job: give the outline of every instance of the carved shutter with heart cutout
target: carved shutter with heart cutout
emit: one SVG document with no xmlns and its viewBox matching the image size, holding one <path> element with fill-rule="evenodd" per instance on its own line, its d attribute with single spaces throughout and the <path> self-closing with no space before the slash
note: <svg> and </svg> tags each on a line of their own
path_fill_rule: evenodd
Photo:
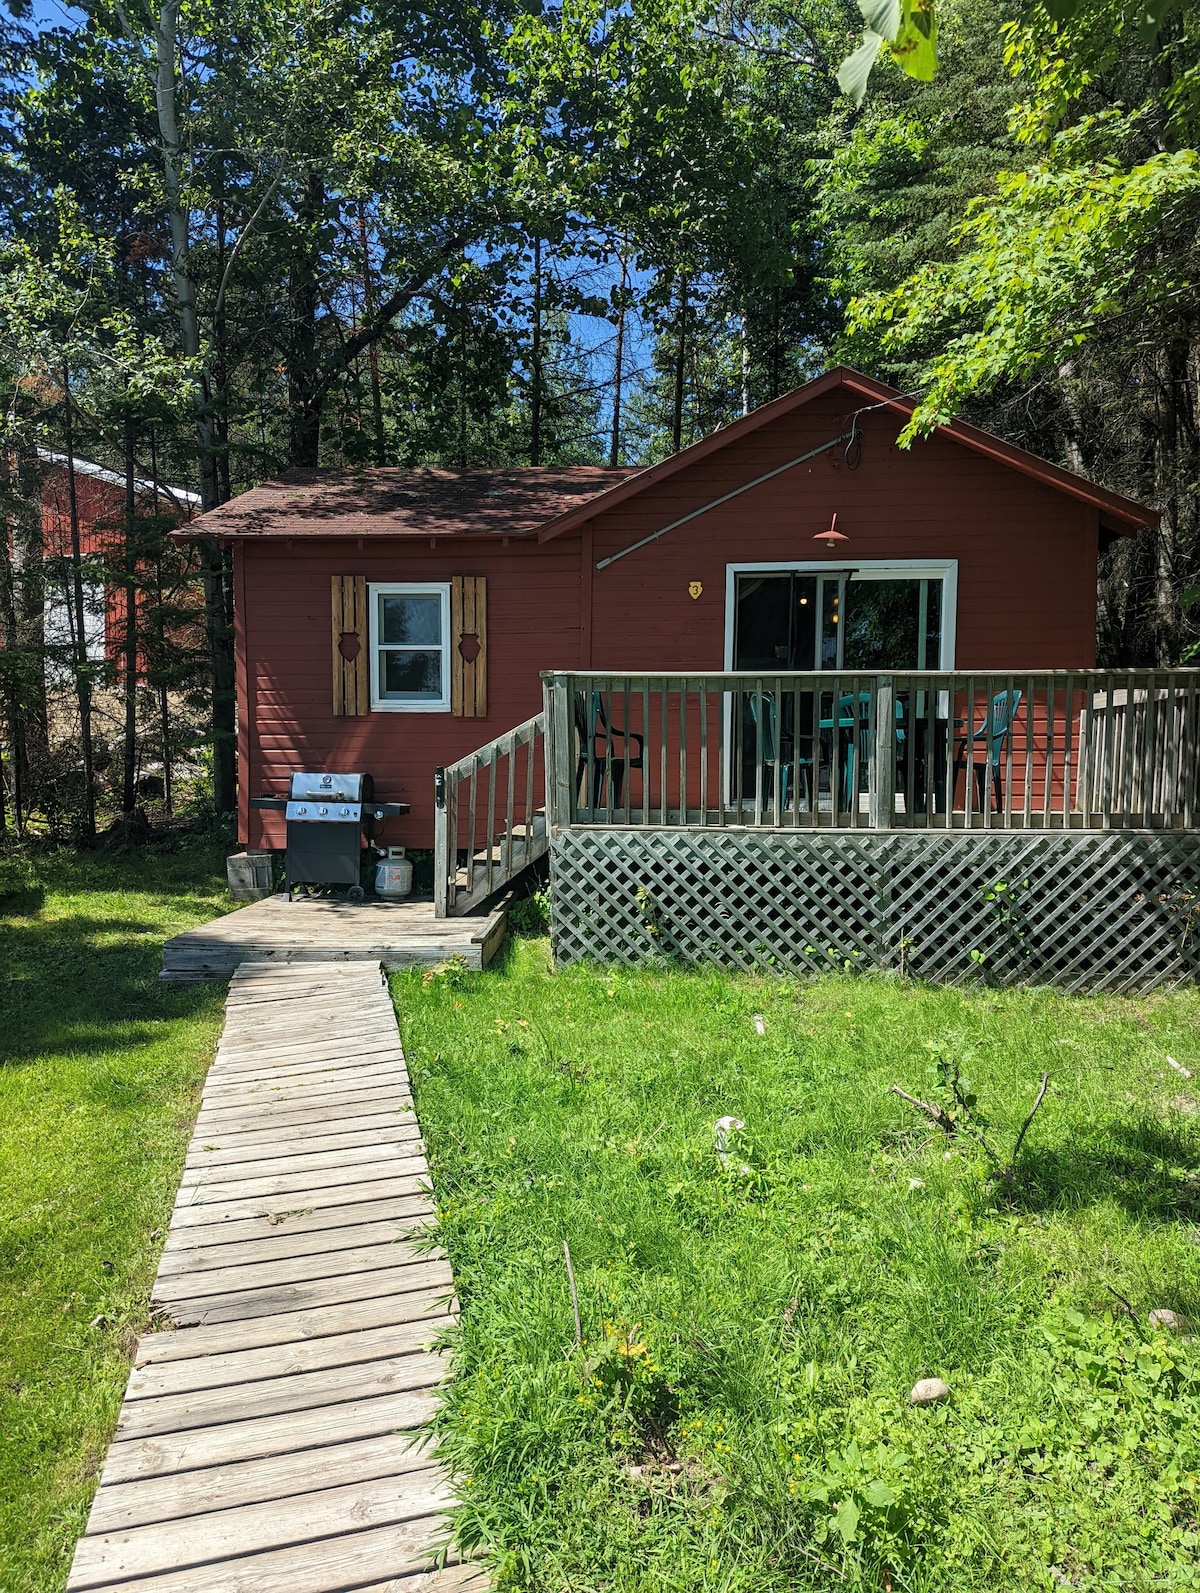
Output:
<svg viewBox="0 0 1200 1593">
<path fill-rule="evenodd" d="M 451 581 L 451 705 L 454 716 L 483 719 L 487 714 L 487 620 L 486 577 L 455 576 Z"/>
<path fill-rule="evenodd" d="M 368 714 L 370 708 L 368 602 L 366 576 L 336 576 L 332 576 L 332 647 L 333 713 L 338 716 L 360 716 Z"/>
</svg>

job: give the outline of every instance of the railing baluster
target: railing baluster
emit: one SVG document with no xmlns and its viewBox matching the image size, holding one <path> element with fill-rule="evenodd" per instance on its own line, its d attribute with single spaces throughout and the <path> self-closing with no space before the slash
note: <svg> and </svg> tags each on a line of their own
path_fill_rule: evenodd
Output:
<svg viewBox="0 0 1200 1593">
<path fill-rule="evenodd" d="M 1151 670 L 1147 677 L 1145 720 L 1145 745 L 1141 771 L 1141 828 L 1150 829 L 1153 807 L 1154 763 L 1158 739 L 1158 708 L 1156 690 L 1156 674 Z"/>
<path fill-rule="evenodd" d="M 708 827 L 709 774 L 708 769 L 709 750 L 708 743 L 708 701 L 706 685 L 706 677 L 701 677 L 698 687 L 699 729 L 699 822 L 702 827 Z"/>
<path fill-rule="evenodd" d="M 1181 757 L 1183 768 L 1183 817 L 1184 827 L 1189 829 L 1194 826 L 1195 806 L 1197 781 L 1200 777 L 1200 743 L 1196 715 L 1197 704 L 1196 675 L 1192 673 L 1188 676 L 1186 697 L 1185 724 L 1181 740 L 1185 749 Z"/>
<path fill-rule="evenodd" d="M 468 893 L 474 889 L 475 881 L 475 865 L 478 785 L 478 760 L 473 758 L 469 784 L 469 829 L 467 855 L 467 877 L 466 882 Z"/>
<path fill-rule="evenodd" d="M 681 677 L 679 694 L 680 708 L 679 804 L 681 825 L 686 826 L 688 821 L 687 782 L 687 712 L 688 690 L 686 678 Z"/>
<path fill-rule="evenodd" d="M 668 685 L 665 678 L 659 680 L 659 730 L 660 742 L 659 755 L 660 777 L 660 822 L 664 827 L 668 822 Z"/>
<path fill-rule="evenodd" d="M 762 824 L 763 799 L 763 696 L 761 680 L 756 680 L 753 688 L 754 706 L 754 770 L 755 776 L 753 822 L 756 827 Z"/>
<path fill-rule="evenodd" d="M 782 719 L 783 692 L 781 679 L 777 676 L 773 688 L 773 701 L 769 713 L 774 732 L 773 737 L 772 782 L 772 823 L 777 829 L 780 825 L 782 818 L 782 760 L 781 753 L 783 729 Z"/>
<path fill-rule="evenodd" d="M 732 711 L 731 699 L 723 689 L 718 693 L 716 702 L 717 730 L 717 820 L 719 827 L 726 827 L 727 794 L 732 795 L 733 768 L 728 735 L 729 722 Z"/>
<path fill-rule="evenodd" d="M 505 827 L 501 858 L 501 870 L 505 878 L 511 877 L 512 865 L 512 849 L 514 829 L 516 760 L 517 748 L 515 741 L 507 757 L 507 782 Z"/>
<path fill-rule="evenodd" d="M 1036 677 L 1029 675 L 1023 677 L 1024 699 L 1024 711 L 1025 765 L 1022 810 L 1022 824 L 1024 829 L 1032 828 L 1033 792 L 1035 773 L 1036 709 Z"/>
<path fill-rule="evenodd" d="M 1103 819 L 1103 828 L 1112 829 L 1113 805 L 1113 784 L 1115 777 L 1116 753 L 1116 731 L 1113 676 L 1109 673 L 1105 682 L 1105 705 L 1104 710 L 1105 732 L 1101 795 L 1101 807 Z"/>
<path fill-rule="evenodd" d="M 841 677 L 831 677 L 830 730 L 828 740 L 830 755 L 829 782 L 830 798 L 830 825 L 835 828 L 840 824 L 842 775 L 841 692 Z"/>
<path fill-rule="evenodd" d="M 524 862 L 529 863 L 532 848 L 535 811 L 535 779 L 536 775 L 535 752 L 536 735 L 531 732 L 526 741 L 527 751 L 525 796 L 525 837 Z"/>
<path fill-rule="evenodd" d="M 623 822 L 627 827 L 631 821 L 631 794 L 633 773 L 632 764 L 632 745 L 630 739 L 630 679 L 625 676 L 622 686 L 623 708 L 622 728 L 624 732 L 622 752 L 624 760 L 623 771 Z"/>
<path fill-rule="evenodd" d="M 1055 718 L 1054 714 L 1055 694 L 1055 684 L 1053 675 L 1046 675 L 1046 705 L 1045 712 L 1046 734 L 1042 823 L 1043 828 L 1049 828 L 1052 799 L 1052 791 L 1055 750 Z"/>
<path fill-rule="evenodd" d="M 1136 753 L 1137 698 L 1137 688 L 1134 684 L 1126 686 L 1125 727 L 1125 738 L 1122 750 L 1120 800 L 1121 829 L 1132 828 L 1134 801 L 1133 783 Z"/>
<path fill-rule="evenodd" d="M 974 786 L 974 754 L 975 679 L 973 675 L 967 677 L 967 695 L 965 729 L 964 806 L 964 828 L 972 828 L 972 806 Z"/>
<path fill-rule="evenodd" d="M 1005 738 L 1005 765 L 1003 779 L 1003 796 L 1002 827 L 1006 830 L 1012 830 L 1013 739 L 1015 730 L 1014 689 L 1014 677 L 1009 675 L 1006 687 L 1008 706 L 1008 726 Z"/>
<path fill-rule="evenodd" d="M 494 863 L 494 842 L 497 775 L 497 759 L 492 756 L 487 759 L 488 779 L 487 831 L 487 839 L 485 859 L 485 877 L 487 881 L 489 892 L 492 888 Z"/>
<path fill-rule="evenodd" d="M 1075 694 L 1074 673 L 1068 673 L 1065 686 L 1064 727 L 1064 765 L 1061 814 L 1063 829 L 1069 827 L 1069 816 L 1071 808 L 1071 792 L 1076 756 L 1074 738 L 1074 700 Z"/>
</svg>

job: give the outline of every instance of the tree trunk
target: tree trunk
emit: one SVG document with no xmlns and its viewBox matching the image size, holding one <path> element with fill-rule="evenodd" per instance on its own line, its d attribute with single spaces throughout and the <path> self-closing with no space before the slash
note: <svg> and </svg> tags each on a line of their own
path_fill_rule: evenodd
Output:
<svg viewBox="0 0 1200 1593">
<path fill-rule="evenodd" d="M 531 365 L 531 423 L 530 464 L 540 467 L 542 446 L 542 299 L 541 238 L 534 238 L 534 263 Z"/>
<path fill-rule="evenodd" d="M 621 273 L 619 302 L 614 359 L 614 387 L 611 438 L 609 462 L 611 468 L 617 468 L 620 462 L 621 446 L 621 411 L 622 403 L 625 312 L 625 296 L 627 284 L 627 262 L 623 254 L 620 258 Z"/>
<path fill-rule="evenodd" d="M 367 349 L 372 411 L 373 435 L 373 456 L 376 467 L 386 464 L 386 447 L 378 343 L 373 340 Z M 373 278 L 365 205 L 359 204 L 357 217 L 359 241 L 363 262 L 363 296 L 364 322 L 370 324 L 375 320 L 377 309 Z"/>
<path fill-rule="evenodd" d="M 90 842 L 95 839 L 95 802 L 91 670 L 87 647 L 87 619 L 84 593 L 81 542 L 75 469 L 74 423 L 69 365 L 64 365 L 64 439 L 67 458 L 68 501 L 70 528 L 72 595 L 75 620 L 75 677 L 79 715 L 84 784 L 81 828 L 84 838 Z"/>
<path fill-rule="evenodd" d="M 689 287 L 688 280 L 685 275 L 680 281 L 679 303 L 677 319 L 672 422 L 672 451 L 677 454 L 682 448 L 682 437 L 687 341 L 687 318 Z"/>
<path fill-rule="evenodd" d="M 34 443 L 25 441 L 17 448 L 13 527 L 13 589 L 23 763 L 23 786 L 27 813 L 40 804 L 49 817 L 54 811 L 56 794 L 50 780 L 48 713 L 45 674 L 45 611 L 46 597 L 41 495 L 41 470 Z"/>
<path fill-rule="evenodd" d="M 310 168 L 305 175 L 296 224 L 296 241 L 289 268 L 290 333 L 287 354 L 290 462 L 294 465 L 315 468 L 319 462 L 321 405 L 318 393 L 317 313 L 319 306 L 318 273 L 314 257 L 319 248 L 318 236 L 325 203 L 325 188 L 319 173 Z"/>
<path fill-rule="evenodd" d="M 741 406 L 743 416 L 750 414 L 750 355 L 745 314 L 740 318 L 740 331 L 739 335 L 740 351 Z"/>
<path fill-rule="evenodd" d="M 122 641 L 124 726 L 121 807 L 124 814 L 131 814 L 136 804 L 138 620 L 137 603 L 137 555 L 135 438 L 132 419 L 127 418 L 124 425 L 125 517 L 122 569 L 124 600 L 124 633 Z"/>
<path fill-rule="evenodd" d="M 7 516 L 0 519 L 0 691 L 2 699 L 12 797 L 11 805 L 15 832 L 19 838 L 23 828 L 23 778 L 24 760 L 23 719 L 19 686 L 15 592 L 15 577 L 10 550 L 10 522 Z M 3 763 L 0 759 L 0 805 L 4 802 L 3 785 L 5 774 Z M 6 479 L 9 473 L 4 461 L 0 459 L 0 472 Z M 7 814 L 3 823 L 7 829 Z"/>
<path fill-rule="evenodd" d="M 181 169 L 186 149 L 178 119 L 176 60 L 180 0 L 164 0 L 154 25 L 156 107 L 162 155 L 175 298 L 182 354 L 198 361 L 202 352 L 195 282 L 190 269 L 189 219 L 183 196 Z M 232 627 L 226 622 L 222 559 L 217 544 L 202 543 L 207 634 L 209 643 L 214 757 L 214 806 L 218 812 L 232 812 L 236 802 L 236 751 L 234 733 Z M 202 366 L 193 391 L 199 462 L 199 480 L 202 512 L 213 508 L 221 501 L 209 378 Z"/>
</svg>

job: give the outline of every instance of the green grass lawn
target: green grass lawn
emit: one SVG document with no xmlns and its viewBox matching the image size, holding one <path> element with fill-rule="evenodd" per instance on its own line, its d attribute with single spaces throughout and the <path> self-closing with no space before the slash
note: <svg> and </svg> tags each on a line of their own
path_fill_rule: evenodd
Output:
<svg viewBox="0 0 1200 1593">
<path fill-rule="evenodd" d="M 120 1405 L 134 1340 L 147 1324 L 148 1298 L 202 1080 L 219 1029 L 224 986 L 161 987 L 157 978 L 163 937 L 229 908 L 216 842 L 156 850 L 128 859 L 60 854 L 35 862 L 0 860 L 0 1593 L 50 1593 L 63 1585 Z"/>
<path fill-rule="evenodd" d="M 1199 1587 L 1200 1355 L 1192 1342 L 1146 1328 L 1152 1307 L 1200 1314 L 1200 996 L 1190 991 L 1139 999 L 1069 998 L 1042 991 L 961 992 L 834 976 L 812 985 L 674 971 L 548 973 L 545 943 L 525 941 L 494 972 L 396 975 L 393 985 L 463 1309 L 444 1439 L 465 1483 L 461 1540 L 491 1553 L 503 1587 L 556 1590 L 914 1589 L 950 1593 L 1015 1589 L 1170 1589 Z M 1046 1068 L 1052 1084 L 1009 1193 L 998 1187 L 974 1138 L 948 1139 L 888 1092 L 894 1082 L 928 1098 L 929 1042 L 966 1059 L 996 1149 L 1010 1145 Z M 745 1120 L 724 1168 L 713 1151 L 713 1123 L 726 1114 Z M 927 1375 L 949 1383 L 949 1402 L 916 1410 L 908 1391 Z M 563 1241 L 573 1259 L 585 1345 L 577 1351 Z"/>
</svg>

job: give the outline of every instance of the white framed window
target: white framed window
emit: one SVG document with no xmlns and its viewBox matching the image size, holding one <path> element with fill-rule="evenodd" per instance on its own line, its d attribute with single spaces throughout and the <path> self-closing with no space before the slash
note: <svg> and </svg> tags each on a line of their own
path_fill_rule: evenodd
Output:
<svg viewBox="0 0 1200 1593">
<path fill-rule="evenodd" d="M 421 712 L 450 712 L 450 583 L 370 583 L 369 588 L 369 631 L 372 709 L 378 711 Z"/>
</svg>

